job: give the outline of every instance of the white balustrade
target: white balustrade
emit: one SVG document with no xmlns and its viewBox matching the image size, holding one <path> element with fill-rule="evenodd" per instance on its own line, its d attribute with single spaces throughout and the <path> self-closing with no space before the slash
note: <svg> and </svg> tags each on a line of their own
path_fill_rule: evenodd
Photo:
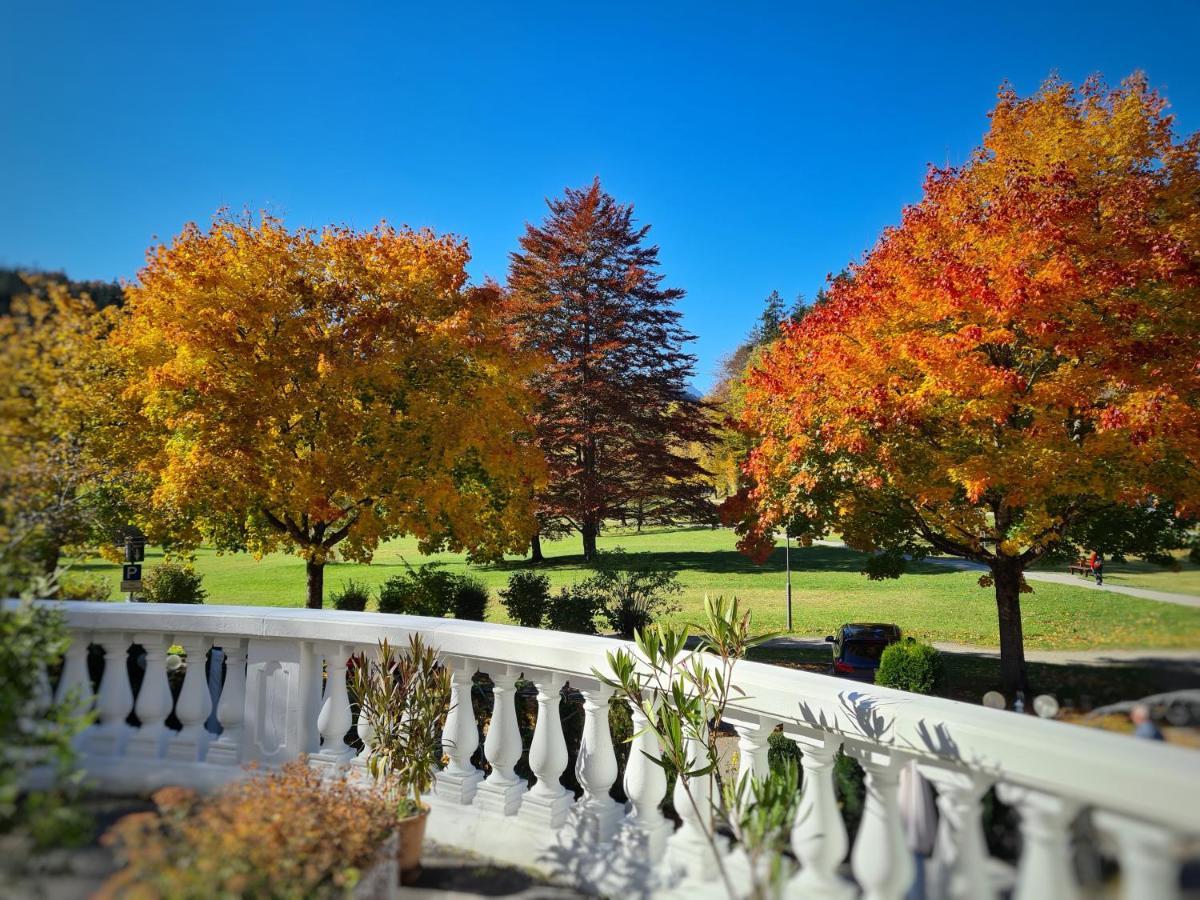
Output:
<svg viewBox="0 0 1200 900">
<path fill-rule="evenodd" d="M 215 764 L 238 765 L 241 759 L 246 700 L 247 642 L 244 638 L 222 639 L 221 643 L 225 662 L 225 676 L 217 706 L 216 715 L 222 730 L 218 738 L 210 744 L 207 761 Z"/>
<path fill-rule="evenodd" d="M 836 796 L 834 776 L 841 740 L 831 733 L 802 729 L 785 723 L 784 733 L 798 744 L 801 750 L 802 792 L 790 836 L 791 848 L 801 867 L 790 883 L 791 892 L 799 897 L 825 897 L 834 900 L 852 897 L 855 893 L 853 887 L 839 875 L 838 870 L 849 849 L 848 837 Z"/>
<path fill-rule="evenodd" d="M 997 790 L 999 798 L 1005 803 L 1015 807 L 1019 813 L 1022 849 L 1014 900 L 1032 900 L 1043 897 L 1054 897 L 1058 900 L 1076 900 L 1080 895 L 1073 868 L 1070 825 L 1081 809 L 1081 805 L 1067 798 L 1026 787 L 1012 784 L 1000 784 Z"/>
<path fill-rule="evenodd" d="M 986 866 L 987 852 L 982 820 L 982 799 L 991 786 L 991 779 L 975 773 L 934 764 L 919 766 L 920 771 L 936 788 L 939 817 L 936 841 L 926 883 L 928 900 L 990 900 L 996 896 L 996 889 L 990 882 Z"/>
<path fill-rule="evenodd" d="M 326 671 L 324 698 L 317 721 L 317 728 L 321 737 L 321 749 L 312 756 L 314 762 L 336 770 L 351 762 L 355 755 L 354 749 L 345 743 L 345 738 L 353 723 L 353 719 L 347 685 L 347 662 L 354 649 L 348 645 L 330 644 L 325 649 Z"/>
<path fill-rule="evenodd" d="M 522 800 L 519 814 L 537 825 L 550 829 L 556 829 L 562 825 L 574 800 L 573 795 L 563 787 L 560 780 L 568 761 L 568 749 L 563 735 L 559 709 L 564 679 L 561 674 L 550 672 L 531 672 L 537 689 L 538 710 L 534 733 L 529 752 L 529 764 L 536 781 Z"/>
<path fill-rule="evenodd" d="M 516 775 L 514 769 L 522 754 L 522 743 L 515 708 L 515 683 L 520 672 L 519 668 L 508 666 L 494 666 L 489 672 L 493 685 L 493 708 L 484 743 L 484 755 L 493 770 L 478 787 L 475 802 L 482 809 L 505 815 L 516 814 L 528 786 L 525 781 Z"/>
<path fill-rule="evenodd" d="M 629 801 L 624 807 L 609 796 L 619 772 L 608 722 L 612 690 L 595 680 L 615 640 L 462 621 L 335 611 L 72 602 L 59 605 L 72 635 L 54 697 L 95 705 L 96 721 L 79 740 L 81 763 L 96 783 L 112 790 L 140 792 L 170 783 L 209 788 L 243 776 L 242 763 L 275 767 L 303 754 L 336 773 L 365 765 L 372 742 L 370 727 L 360 716 L 356 728 L 365 750 L 356 758 L 344 739 L 355 724 L 345 680 L 347 658 L 356 647 L 374 647 L 382 637 L 399 647 L 416 631 L 438 650 L 451 675 L 451 705 L 441 734 L 447 764 L 437 773 L 429 837 L 525 866 L 533 865 L 607 895 L 719 896 L 725 892 L 712 845 L 712 778 L 677 779 L 672 802 L 683 823 L 678 829 L 658 809 L 668 787 L 665 772 L 653 761 L 662 751 L 641 707 L 631 710 L 635 732 L 622 782 Z M 897 898 L 905 896 L 915 871 L 901 825 L 897 794 L 898 770 L 912 760 L 937 789 L 938 831 L 927 877 L 928 898 L 993 898 L 1007 892 L 1005 864 L 989 858 L 982 830 L 982 799 L 991 785 L 1020 814 L 1022 840 L 1013 897 L 1071 899 L 1081 893 L 1072 864 L 1072 821 L 1085 810 L 1120 864 L 1119 885 L 1125 898 L 1178 896 L 1181 856 L 1200 834 L 1200 786 L 1193 752 L 1074 726 L 744 661 L 733 671 L 737 695 L 725 718 L 738 730 L 739 779 L 765 773 L 767 738 L 777 722 L 800 747 L 803 784 L 789 843 L 800 868 L 785 887 L 786 897 Z M 854 848 L 850 848 L 835 789 L 835 765 L 843 745 L 865 769 L 866 801 Z M 583 724 L 575 772 L 583 794 L 576 800 L 560 783 L 569 755 L 558 708 L 564 684 L 583 697 Z M 516 678 L 523 673 L 537 687 L 537 717 L 527 758 L 536 780 L 531 789 L 516 773 L 523 751 L 516 713 Z M 472 762 L 480 741 L 472 703 L 472 678 L 480 669 L 493 679 L 493 707 L 483 750 L 492 771 L 486 780 Z M 164 649 L 173 641 L 184 646 L 189 665 L 174 709 L 182 730 L 165 729 L 170 703 Z M 224 651 L 226 669 L 215 705 L 219 738 L 203 730 L 213 705 L 205 675 L 205 657 L 214 643 Z M 718 837 L 717 850 L 738 887 L 747 889 L 740 850 Z M 129 647 L 136 643 L 146 649 L 144 677 L 135 702 L 128 673 Z M 105 665 L 94 697 L 88 668 L 89 641 L 103 649 Z M 703 758 L 703 741 L 694 738 L 687 747 L 694 761 Z M 126 725 L 132 710 L 141 727 Z"/>
<path fill-rule="evenodd" d="M 163 634 L 146 633 L 134 635 L 134 642 L 143 646 L 145 666 L 143 678 L 137 697 L 134 710 L 141 725 L 129 738 L 125 752 L 131 756 L 157 758 L 163 754 L 168 734 L 165 722 L 172 709 L 172 701 L 166 668 L 167 636 Z"/>
<path fill-rule="evenodd" d="M 898 900 L 906 895 L 915 875 L 915 864 L 906 841 L 897 798 L 901 767 L 907 763 L 907 757 L 893 752 L 851 746 L 848 751 L 860 762 L 865 772 L 866 798 L 858 834 L 851 856 L 853 873 L 863 892 L 863 900 Z"/>
<path fill-rule="evenodd" d="M 443 751 L 448 759 L 447 765 L 436 775 L 435 793 L 439 797 L 459 805 L 470 804 L 475 797 L 479 783 L 483 780 L 483 772 L 473 765 L 472 758 L 479 746 L 479 737 L 472 701 L 474 663 L 470 659 L 450 657 L 444 661 L 451 673 L 451 687 L 450 706 L 443 729 L 442 737 Z"/>
<path fill-rule="evenodd" d="M 577 842 L 599 844 L 609 840 L 614 834 L 624 813 L 622 807 L 609 794 L 619 772 L 609 724 L 609 705 L 614 692 L 612 688 L 592 678 L 576 678 L 570 683 L 582 693 L 584 718 L 581 740 L 576 761 L 576 777 L 584 792 L 576 802 L 570 817 L 570 826 Z"/>
<path fill-rule="evenodd" d="M 212 637 L 199 633 L 176 634 L 176 643 L 182 647 L 186 656 L 186 667 L 183 683 L 175 704 L 175 714 L 182 726 L 178 734 L 167 741 L 166 759 L 178 761 L 202 761 L 206 754 L 208 738 L 204 725 L 211 712 L 212 704 L 205 670 L 208 651 L 212 645 Z"/>
<path fill-rule="evenodd" d="M 133 705 L 134 698 L 129 680 L 127 666 L 129 642 L 127 635 L 119 632 L 100 632 L 96 637 L 96 643 L 104 650 L 104 665 L 96 700 L 96 726 L 88 731 L 87 751 L 98 756 L 115 756 L 123 752 L 126 740 L 131 730 L 126 722 Z"/>
</svg>

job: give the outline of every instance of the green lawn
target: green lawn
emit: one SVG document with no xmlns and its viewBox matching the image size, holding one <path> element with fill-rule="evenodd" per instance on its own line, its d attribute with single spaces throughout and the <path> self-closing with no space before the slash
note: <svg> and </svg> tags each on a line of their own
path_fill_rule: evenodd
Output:
<svg viewBox="0 0 1200 900">
<path fill-rule="evenodd" d="M 794 630 L 799 635 L 824 635 L 844 621 L 877 620 L 896 622 L 908 633 L 929 638 L 993 647 L 998 643 L 995 605 L 991 591 L 977 587 L 978 575 L 925 564 L 897 580 L 873 582 L 861 575 L 862 555 L 846 549 L 816 546 L 792 551 Z M 1043 582 L 1023 598 L 1026 644 L 1030 648 L 1200 647 L 1200 610 Z M 680 571 L 682 619 L 696 618 L 705 594 L 736 595 L 753 610 L 757 627 L 780 631 L 784 626 L 784 552 L 781 546 L 765 566 L 757 566 L 737 552 L 731 531 L 698 528 L 655 530 L 641 533 L 609 531 L 600 540 L 602 550 L 622 546 L 629 552 L 646 553 Z M 276 554 L 259 561 L 242 554 L 221 555 L 201 549 L 195 564 L 204 577 L 210 603 L 285 606 L 304 605 L 304 564 L 299 558 Z M 413 540 L 400 539 L 381 546 L 372 565 L 332 564 L 326 569 L 326 595 L 350 577 L 374 585 L 403 570 L 405 560 L 415 565 L 423 561 Z M 544 569 L 556 587 L 589 577 L 581 558 L 578 537 L 546 544 Z M 493 566 L 469 566 L 462 555 L 442 554 L 435 557 L 453 571 L 477 574 L 494 590 L 503 586 L 511 572 L 526 565 L 517 559 Z M 73 571 L 112 574 L 115 598 L 119 567 L 94 560 L 76 565 Z M 506 621 L 505 610 L 494 597 L 488 619 Z M 146 564 L 152 567 L 161 555 L 149 549 Z"/>
<path fill-rule="evenodd" d="M 1191 562 L 1186 551 L 1177 551 L 1174 555 L 1179 568 L 1169 568 L 1134 559 L 1122 563 L 1107 561 L 1104 567 L 1104 582 L 1108 584 L 1200 596 L 1200 565 Z M 1048 571 L 1067 571 L 1066 563 L 1040 565 L 1039 567 Z"/>
</svg>

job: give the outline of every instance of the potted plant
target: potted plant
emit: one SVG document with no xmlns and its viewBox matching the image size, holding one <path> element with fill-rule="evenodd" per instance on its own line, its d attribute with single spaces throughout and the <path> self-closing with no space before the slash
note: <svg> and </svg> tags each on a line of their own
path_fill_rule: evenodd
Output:
<svg viewBox="0 0 1200 900">
<path fill-rule="evenodd" d="M 421 799 L 433 788 L 435 768 L 441 758 L 441 727 L 450 707 L 450 672 L 439 663 L 437 652 L 425 644 L 419 635 L 412 634 L 405 653 L 398 653 L 386 639 L 381 641 L 374 661 L 360 654 L 353 665 L 353 685 L 359 708 L 360 721 L 366 721 L 365 738 L 368 770 L 393 803 L 397 814 L 400 837 L 400 870 L 402 883 L 411 883 L 420 872 L 421 851 L 429 808 Z"/>
</svg>

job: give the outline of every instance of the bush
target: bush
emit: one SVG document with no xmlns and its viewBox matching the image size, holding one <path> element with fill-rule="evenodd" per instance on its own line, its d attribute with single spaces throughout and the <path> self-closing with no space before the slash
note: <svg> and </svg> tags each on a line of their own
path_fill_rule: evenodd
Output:
<svg viewBox="0 0 1200 900">
<path fill-rule="evenodd" d="M 474 621 L 484 621 L 490 596 L 487 586 L 479 579 L 472 577 L 459 577 L 453 600 L 453 613 L 455 618 Z"/>
<path fill-rule="evenodd" d="M 101 896 L 157 896 L 177 898 L 242 897 L 346 897 L 364 871 L 374 863 L 379 850 L 396 827 L 395 806 L 379 791 L 367 790 L 344 779 L 325 779 L 301 757 L 278 772 L 235 783 L 206 798 L 181 788 L 164 788 L 153 794 L 158 813 L 138 813 L 121 818 L 103 838 L 104 845 L 114 847 L 126 866 L 105 883 Z M 287 823 L 264 829 L 263 823 Z"/>
<path fill-rule="evenodd" d="M 379 611 L 384 613 L 416 615 L 434 617 L 444 617 L 454 606 L 454 599 L 460 579 L 450 573 L 443 571 L 439 563 L 427 563 L 414 570 L 410 567 L 406 573 L 389 578 L 379 590 Z"/>
<path fill-rule="evenodd" d="M 769 769 L 773 772 L 780 772 L 785 771 L 789 761 L 795 764 L 797 773 L 802 773 L 802 754 L 798 745 L 781 731 L 775 730 L 768 736 L 768 759 Z"/>
<path fill-rule="evenodd" d="M 883 652 L 875 678 L 875 684 L 921 694 L 933 694 L 941 676 L 942 662 L 939 652 L 931 646 L 917 641 L 910 637 L 889 646 Z"/>
<path fill-rule="evenodd" d="M 92 576 L 81 576 L 67 579 L 61 584 L 58 599 L 73 601 L 106 601 L 110 599 L 112 588 L 111 580 L 99 575 Z"/>
<path fill-rule="evenodd" d="M 519 625 L 527 627 L 541 627 L 550 601 L 550 584 L 547 576 L 529 571 L 517 571 L 510 576 L 507 588 L 499 592 L 501 601 L 509 616 Z"/>
<path fill-rule="evenodd" d="M 643 630 L 659 617 L 678 610 L 678 606 L 669 599 L 682 591 L 675 570 L 656 567 L 652 561 L 640 561 L 618 549 L 602 554 L 598 566 L 598 575 L 584 583 L 599 596 L 602 604 L 601 614 L 611 629 L 620 635 L 630 637 L 637 631 Z"/>
<path fill-rule="evenodd" d="M 553 630 L 593 635 L 597 633 L 596 618 L 602 604 L 602 600 L 590 584 L 587 582 L 567 588 L 563 588 L 550 601 L 546 611 L 545 627 Z"/>
<path fill-rule="evenodd" d="M 331 598 L 334 608 L 345 611 L 364 611 L 371 595 L 368 585 L 351 580 L 345 581 L 340 589 L 332 593 Z"/>
<path fill-rule="evenodd" d="M 202 576 L 190 566 L 171 562 L 163 562 L 150 571 L 143 583 L 142 597 L 145 602 L 156 603 L 202 604 L 208 593 L 201 587 Z"/>
</svg>

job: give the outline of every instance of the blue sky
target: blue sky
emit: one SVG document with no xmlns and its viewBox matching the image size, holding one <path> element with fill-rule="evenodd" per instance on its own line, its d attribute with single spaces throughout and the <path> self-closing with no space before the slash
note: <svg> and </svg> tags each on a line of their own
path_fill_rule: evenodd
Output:
<svg viewBox="0 0 1200 900">
<path fill-rule="evenodd" d="M 473 249 L 472 275 L 502 277 L 524 222 L 541 220 L 545 197 L 600 176 L 606 187 L 652 225 L 669 284 L 686 288 L 685 323 L 697 336 L 697 385 L 706 388 L 720 359 L 750 328 L 768 292 L 814 294 L 826 277 L 860 255 L 918 194 L 927 163 L 959 162 L 980 141 L 997 86 L 1005 80 L 1030 93 L 1052 69 L 1076 82 L 1095 70 L 1115 81 L 1139 67 L 1170 98 L 1181 133 L 1200 129 L 1200 3 L 912 4 L 900 3 L 653 3 L 258 4 L 6 3 L 0 17 L 0 265 L 38 265 L 82 278 L 133 278 L 153 238 L 168 239 L 189 219 L 205 223 L 220 206 L 273 211 L 295 226 L 338 222 L 366 228 L 381 219 L 465 235 Z"/>
</svg>

